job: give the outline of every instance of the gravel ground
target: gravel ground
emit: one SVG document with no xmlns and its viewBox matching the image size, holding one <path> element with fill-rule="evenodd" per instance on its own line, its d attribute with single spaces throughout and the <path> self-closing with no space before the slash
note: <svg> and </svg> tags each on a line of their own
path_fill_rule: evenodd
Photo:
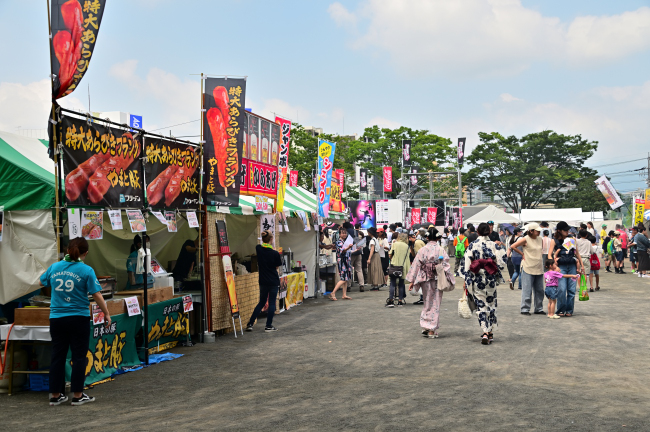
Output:
<svg viewBox="0 0 650 432">
<path fill-rule="evenodd" d="M 353 301 L 315 299 L 275 317 L 278 333 L 265 334 L 260 322 L 253 332 L 236 339 L 231 335 L 217 338 L 216 343 L 171 350 L 185 357 L 124 375 L 88 391 L 98 401 L 82 407 L 48 407 L 46 393 L 20 393 L 10 397 L 0 394 L 1 430 L 64 430 L 257 430 L 468 430 L 477 431 L 532 430 L 650 430 L 650 379 L 644 371 L 648 353 L 647 337 L 638 332 L 650 327 L 640 299 L 647 297 L 650 281 L 630 275 L 604 274 L 600 290 L 587 302 L 576 302 L 575 317 L 550 321 L 545 315 L 524 316 L 519 313 L 520 291 L 499 287 L 498 327 L 493 345 L 481 346 L 477 319 L 463 320 L 456 315 L 461 285 L 443 296 L 440 339 L 423 339 L 418 323 L 421 307 L 412 305 L 414 298 L 409 295 L 407 307 L 385 309 L 386 289 L 376 292 L 352 292 Z"/>
</svg>

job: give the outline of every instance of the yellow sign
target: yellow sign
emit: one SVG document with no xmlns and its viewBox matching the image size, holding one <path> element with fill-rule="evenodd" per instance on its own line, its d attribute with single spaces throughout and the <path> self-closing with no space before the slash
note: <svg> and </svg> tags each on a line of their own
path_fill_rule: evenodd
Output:
<svg viewBox="0 0 650 432">
<path fill-rule="evenodd" d="M 646 189 L 645 194 L 645 202 L 644 209 L 646 210 L 650 210 L 650 189 Z"/>
<path fill-rule="evenodd" d="M 635 203 L 634 208 L 634 225 L 638 225 L 643 223 L 643 222 L 645 207 L 647 200 L 641 199 L 642 198 L 638 198 L 633 202 Z"/>
<path fill-rule="evenodd" d="M 319 156 L 324 159 L 325 158 L 330 157 L 332 152 L 332 147 L 329 143 L 325 142 L 322 142 L 319 148 Z"/>
</svg>

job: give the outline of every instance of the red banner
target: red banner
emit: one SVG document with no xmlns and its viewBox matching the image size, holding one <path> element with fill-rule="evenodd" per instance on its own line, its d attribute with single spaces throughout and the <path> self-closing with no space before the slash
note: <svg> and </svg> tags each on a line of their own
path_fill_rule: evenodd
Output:
<svg viewBox="0 0 650 432">
<path fill-rule="evenodd" d="M 294 170 L 290 171 L 289 184 L 290 187 L 297 187 L 298 185 L 298 171 L 292 171 Z"/>
<path fill-rule="evenodd" d="M 341 192 L 345 191 L 344 169 L 339 169 L 335 170 L 336 177 L 338 180 L 338 182 Z"/>
<path fill-rule="evenodd" d="M 422 223 L 421 222 L 421 212 L 419 208 L 415 208 L 411 209 L 411 226 Z"/>
<path fill-rule="evenodd" d="M 384 192 L 392 192 L 392 167 L 383 167 L 383 174 Z"/>
<path fill-rule="evenodd" d="M 271 198 L 276 198 L 277 194 L 278 180 L 278 170 L 275 166 L 251 160 L 244 159 L 244 163 L 242 165 L 244 180 L 241 186 L 240 194 L 243 195 L 253 196 L 257 195 L 264 196 Z"/>
<path fill-rule="evenodd" d="M 427 211 L 427 222 L 435 225 L 436 221 L 437 213 L 437 208 L 435 207 L 429 207 Z"/>
</svg>

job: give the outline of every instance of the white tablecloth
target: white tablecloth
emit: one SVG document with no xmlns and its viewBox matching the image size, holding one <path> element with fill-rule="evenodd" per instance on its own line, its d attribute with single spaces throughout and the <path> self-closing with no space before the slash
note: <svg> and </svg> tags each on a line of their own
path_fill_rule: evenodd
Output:
<svg viewBox="0 0 650 432">
<path fill-rule="evenodd" d="M 24 340 L 51 341 L 50 330 L 50 326 L 28 326 L 14 325 L 13 329 L 11 329 L 10 340 Z M 11 324 L 0 325 L 0 340 L 6 340 L 10 330 Z"/>
</svg>

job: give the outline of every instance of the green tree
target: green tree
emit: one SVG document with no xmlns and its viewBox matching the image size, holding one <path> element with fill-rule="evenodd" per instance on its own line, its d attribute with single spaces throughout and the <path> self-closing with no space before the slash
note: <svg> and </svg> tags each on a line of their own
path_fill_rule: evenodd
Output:
<svg viewBox="0 0 650 432">
<path fill-rule="evenodd" d="M 427 130 L 416 130 L 403 126 L 397 129 L 381 128 L 376 125 L 365 129 L 364 133 L 360 140 L 351 142 L 348 149 L 349 153 L 348 159 L 355 161 L 362 168 L 368 169 L 369 174 L 383 177 L 383 166 L 392 167 L 393 173 L 392 193 L 386 194 L 394 198 L 402 190 L 398 182 L 400 177 L 402 162 L 402 140 L 411 139 L 411 162 L 418 167 L 419 172 L 452 170 L 456 168 L 449 166 L 456 158 L 456 149 L 451 140 L 431 133 Z"/>
<path fill-rule="evenodd" d="M 467 184 L 487 194 L 499 197 L 516 212 L 525 209 L 535 208 L 542 203 L 555 203 L 561 196 L 563 190 L 577 185 L 583 178 L 592 177 L 597 173 L 593 170 L 583 166 L 585 161 L 591 157 L 597 148 L 598 142 L 583 139 L 581 135 L 569 136 L 556 133 L 552 131 L 543 131 L 518 138 L 514 136 L 505 137 L 497 133 L 479 133 L 480 143 L 467 158 L 467 162 L 473 166 L 465 176 Z"/>
<path fill-rule="evenodd" d="M 600 176 L 596 175 L 591 175 L 583 178 L 578 182 L 576 187 L 565 193 L 559 195 L 555 204 L 557 208 L 582 208 L 584 212 L 597 211 L 601 211 L 605 213 L 610 210 L 610 206 L 601 192 L 596 188 L 594 181 Z"/>
</svg>

